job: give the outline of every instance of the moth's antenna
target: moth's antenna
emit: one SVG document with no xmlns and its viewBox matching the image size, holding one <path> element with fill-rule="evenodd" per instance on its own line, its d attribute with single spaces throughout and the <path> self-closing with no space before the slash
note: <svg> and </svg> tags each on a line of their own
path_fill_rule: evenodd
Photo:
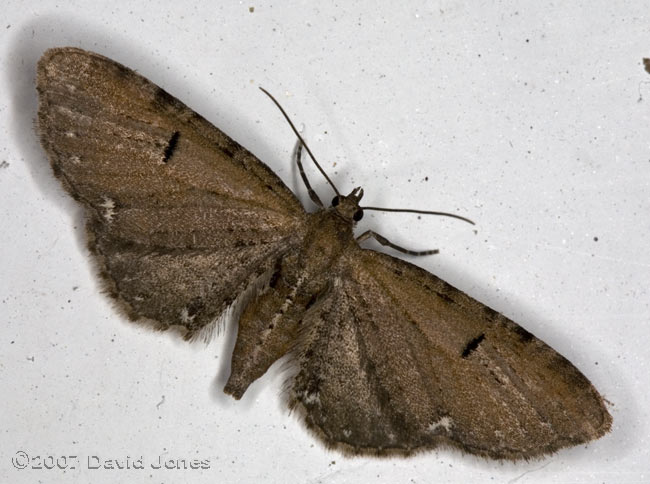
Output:
<svg viewBox="0 0 650 484">
<path fill-rule="evenodd" d="M 394 209 L 390 208 L 370 207 L 365 207 L 358 207 L 363 210 L 370 210 L 390 212 L 402 212 L 422 214 L 431 215 L 436 215 L 449 217 L 458 219 L 466 222 L 470 224 L 475 225 L 473 221 L 467 218 L 454 214 L 443 212 L 428 211 L 411 209 Z"/>
<path fill-rule="evenodd" d="M 289 117 L 283 108 L 277 100 L 267 91 L 263 88 L 258 86 L 260 90 L 266 94 L 275 104 L 279 109 L 298 138 L 303 146 L 304 146 L 310 157 L 318 169 L 333 189 L 338 197 L 340 194 L 336 187 L 330 179 L 326 173 L 321 167 L 315 158 L 310 149 L 297 130 Z"/>
</svg>

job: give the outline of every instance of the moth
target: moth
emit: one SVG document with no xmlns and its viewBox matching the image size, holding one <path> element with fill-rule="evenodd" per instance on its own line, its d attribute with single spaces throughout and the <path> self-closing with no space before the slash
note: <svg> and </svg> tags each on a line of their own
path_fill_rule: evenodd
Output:
<svg viewBox="0 0 650 484">
<path fill-rule="evenodd" d="M 395 248 L 388 240 L 371 232 L 355 237 L 354 226 L 363 214 L 362 189 L 356 188 L 347 195 L 336 194 L 331 206 L 325 206 L 308 184 L 308 190 L 320 209 L 308 214 L 294 195 L 264 163 L 194 111 L 137 73 L 100 55 L 75 48 L 48 49 L 37 65 L 37 86 L 39 96 L 38 125 L 42 144 L 64 188 L 86 208 L 89 245 L 108 293 L 132 320 L 147 322 L 160 330 L 180 326 L 188 339 L 208 328 L 238 301 L 242 305 L 231 372 L 224 391 L 237 399 L 278 359 L 286 356 L 296 370 L 288 382 L 288 405 L 299 412 L 308 427 L 327 445 L 351 454 L 403 455 L 447 445 L 484 457 L 515 460 L 540 456 L 601 437 L 610 430 L 612 419 L 601 396 L 584 375 L 564 357 L 517 324 L 418 266 L 383 253 L 361 248 L 359 241 L 370 236 Z"/>
</svg>

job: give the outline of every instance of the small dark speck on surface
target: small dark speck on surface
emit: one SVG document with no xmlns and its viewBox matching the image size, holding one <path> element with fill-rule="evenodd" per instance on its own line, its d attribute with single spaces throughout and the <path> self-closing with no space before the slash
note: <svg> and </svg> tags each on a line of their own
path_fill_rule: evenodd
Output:
<svg viewBox="0 0 650 484">
<path fill-rule="evenodd" d="M 650 74 L 650 58 L 643 58 L 643 62 L 645 70 Z"/>
<path fill-rule="evenodd" d="M 598 237 L 596 236 L 592 238 L 594 239 L 593 240 L 596 242 L 598 241 Z"/>
<path fill-rule="evenodd" d="M 9 167 L 10 165 L 7 161 L 3 160 L 4 161 L 0 162 L 0 168 L 4 169 Z"/>
<path fill-rule="evenodd" d="M 256 7 L 251 7 L 253 6 L 249 7 L 249 12 L 252 13 L 254 12 L 255 8 Z"/>
</svg>

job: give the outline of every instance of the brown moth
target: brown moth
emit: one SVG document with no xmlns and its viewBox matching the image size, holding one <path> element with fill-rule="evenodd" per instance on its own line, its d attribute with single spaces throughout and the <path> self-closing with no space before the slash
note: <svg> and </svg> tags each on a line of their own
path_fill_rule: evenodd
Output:
<svg viewBox="0 0 650 484">
<path fill-rule="evenodd" d="M 133 71 L 100 55 L 74 48 L 49 49 L 38 62 L 39 122 L 41 141 L 56 173 L 69 193 L 86 208 L 89 243 L 108 291 L 132 319 L 152 323 L 158 328 L 183 327 L 188 338 L 209 327 L 246 292 L 254 294 L 243 301 L 231 373 L 224 391 L 239 399 L 250 384 L 266 372 L 270 365 L 286 354 L 297 370 L 289 381 L 289 405 L 299 410 L 309 428 L 328 445 L 355 454 L 406 454 L 447 444 L 487 458 L 518 459 L 539 456 L 601 437 L 610 429 L 612 420 L 598 391 L 569 361 L 519 325 L 415 265 L 359 246 L 359 240 L 376 234 L 370 232 L 356 239 L 353 230 L 363 211 L 359 204 L 363 191 L 358 188 L 315 213 L 307 213 L 289 189 L 264 163 L 177 99 Z"/>
</svg>

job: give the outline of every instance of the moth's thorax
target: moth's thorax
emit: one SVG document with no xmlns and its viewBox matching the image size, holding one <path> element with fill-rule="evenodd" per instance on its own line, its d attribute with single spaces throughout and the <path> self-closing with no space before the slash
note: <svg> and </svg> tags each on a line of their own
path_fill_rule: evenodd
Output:
<svg viewBox="0 0 650 484">
<path fill-rule="evenodd" d="M 341 217 L 334 206 L 308 215 L 307 228 L 307 233 L 304 240 L 303 251 L 303 263 L 312 263 L 325 267 L 342 254 L 349 245 L 355 243 L 353 228 L 354 222 Z"/>
</svg>

